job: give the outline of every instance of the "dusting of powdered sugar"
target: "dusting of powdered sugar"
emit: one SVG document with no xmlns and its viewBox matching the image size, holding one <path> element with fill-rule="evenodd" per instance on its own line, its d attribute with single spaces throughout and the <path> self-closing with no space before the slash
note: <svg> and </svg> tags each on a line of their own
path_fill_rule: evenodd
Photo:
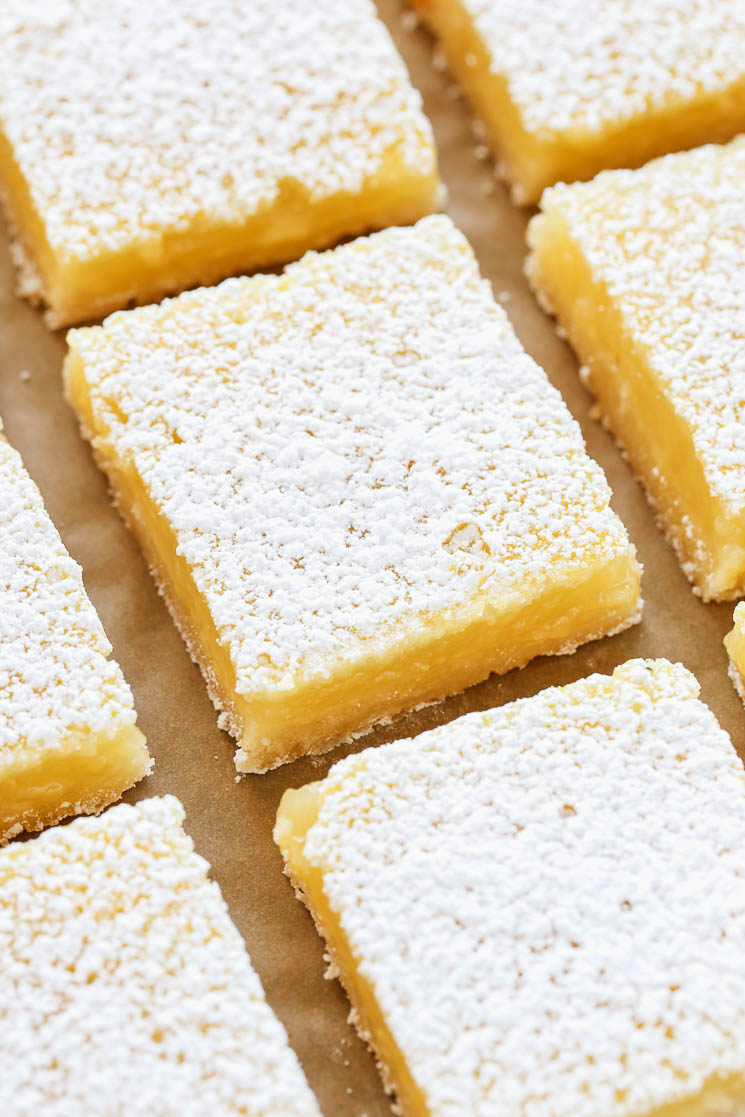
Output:
<svg viewBox="0 0 745 1117">
<path fill-rule="evenodd" d="M 666 156 L 637 171 L 606 171 L 590 183 L 556 187 L 545 193 L 541 209 L 560 218 L 590 267 L 594 281 L 602 284 L 621 319 L 624 331 L 644 355 L 666 395 L 687 426 L 712 495 L 726 504 L 731 515 L 745 511 L 745 211 L 743 207 L 743 183 L 745 179 L 745 138 L 739 138 L 727 146 L 707 146 L 691 152 Z"/>
<path fill-rule="evenodd" d="M 582 0 L 460 0 L 488 52 L 492 72 L 504 78 L 527 131 L 552 135 L 572 130 L 594 134 L 653 112 L 684 108 L 706 97 L 727 92 L 734 85 L 745 82 L 745 6 L 741 0 L 638 0 L 607 0 L 593 6 Z"/>
<path fill-rule="evenodd" d="M 54 252 L 66 259 L 88 259 L 167 234 L 174 239 L 195 221 L 240 223 L 289 189 L 316 201 L 339 192 L 357 193 L 380 172 L 384 159 L 393 154 L 416 175 L 434 174 L 435 156 L 430 128 L 404 66 L 370 0 L 249 0 L 213 0 L 205 6 L 186 0 L 119 0 L 112 4 L 91 0 L 7 0 L 0 15 L 0 123 Z"/>
<path fill-rule="evenodd" d="M 492 1117 L 496 1113 L 529 1113 L 536 1117 L 617 1117 L 659 1110 L 695 1096 L 713 1079 L 722 1084 L 717 1112 L 734 1114 L 735 1100 L 725 1101 L 729 1074 L 739 1083 L 745 1070 L 745 999 L 741 982 L 745 966 L 745 780 L 741 762 L 712 714 L 698 699 L 698 683 L 683 667 L 662 661 L 630 661 L 609 677 L 595 676 L 488 712 L 471 714 L 433 731 L 342 760 L 317 788 L 318 813 L 304 840 L 303 858 L 323 875 L 323 893 L 432 1117 Z"/>
<path fill-rule="evenodd" d="M 80 569 L 66 551 L 57 532 L 47 514 L 40 495 L 17 454 L 0 434 L 0 755 L 20 749 L 59 745 L 70 734 L 114 732 L 135 722 L 132 696 L 117 664 L 107 659 L 111 649 L 96 613 L 85 592 Z"/>
<path fill-rule="evenodd" d="M 432 217 L 409 229 L 391 229 L 328 253 L 309 255 L 281 275 L 235 280 L 151 307 L 114 315 L 101 327 L 69 333 L 72 359 L 80 363 L 93 417 L 93 440 L 104 462 L 118 461 L 137 473 L 154 505 L 166 517 L 235 666 L 237 694 L 290 685 L 297 672 L 326 676 L 339 664 L 395 645 L 436 619 L 459 624 L 490 610 L 533 601 L 555 577 L 587 577 L 596 565 L 628 556 L 634 572 L 633 552 L 623 526 L 609 508 L 609 489 L 601 471 L 587 456 L 578 427 L 543 372 L 523 351 L 502 309 L 497 306 L 466 241 L 446 217 Z"/>
<path fill-rule="evenodd" d="M 183 809 L 176 799 L 168 797 L 114 807 L 97 819 L 83 819 L 50 831 L 29 843 L 0 852 L 0 1021 L 4 1035 L 0 1053 L 0 1111 L 15 1117 L 78 1117 L 82 1114 L 202 1117 L 206 1114 L 267 1117 L 321 1117 L 282 1027 L 264 1000 L 261 987 L 216 884 L 207 880 L 207 866 L 182 830 Z"/>
</svg>

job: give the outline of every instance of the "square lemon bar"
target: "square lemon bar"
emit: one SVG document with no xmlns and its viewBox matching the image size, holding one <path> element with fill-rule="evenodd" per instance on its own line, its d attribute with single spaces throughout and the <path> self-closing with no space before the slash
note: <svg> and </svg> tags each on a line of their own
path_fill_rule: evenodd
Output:
<svg viewBox="0 0 745 1117">
<path fill-rule="evenodd" d="M 352 1001 L 354 1023 L 377 1055 L 387 1087 L 396 1093 L 404 1117 L 487 1117 L 708 1117 L 740 1114 L 745 1103 L 745 872 L 745 773 L 729 738 L 702 702 L 695 678 L 679 664 L 636 660 L 614 670 L 486 712 L 472 714 L 412 739 L 360 753 L 334 765 L 325 780 L 284 793 L 274 831 L 290 876 L 329 945 L 332 973 L 340 977 Z"/>
<path fill-rule="evenodd" d="M 184 812 L 178 800 L 168 797 L 114 807 L 98 819 L 81 819 L 0 853 L 0 1020 L 4 1029 L 0 1057 L 0 1111 L 10 1117 L 141 1114 L 146 1115 L 277 1117 L 321 1117 L 283 1028 L 264 999 L 262 988 L 216 884 L 207 879 L 208 864 L 195 851 L 182 826 Z"/>
<path fill-rule="evenodd" d="M 729 658 L 729 671 L 734 687 L 745 704 L 745 602 L 740 602 L 735 609 L 733 619 L 733 629 L 726 635 L 725 644 Z"/>
<path fill-rule="evenodd" d="M 606 0 L 592 5 L 585 0 L 408 0 L 439 38 L 451 69 L 474 106 L 498 154 L 501 171 L 511 184 L 516 202 L 536 202 L 544 188 L 556 182 L 590 178 L 605 167 L 638 166 L 653 157 L 707 142 L 728 140 L 745 128 L 745 6 L 741 0 Z"/>
<path fill-rule="evenodd" d="M 0 845 L 23 830 L 38 830 L 72 814 L 98 812 L 149 772 L 151 763 L 142 733 L 136 727 L 132 695 L 117 664 L 107 658 L 112 650 L 83 585 L 80 568 L 70 557 L 45 510 L 40 493 L 26 471 L 19 456 L 0 433 Z"/>
<path fill-rule="evenodd" d="M 528 274 L 540 298 L 555 314 L 582 361 L 584 380 L 596 399 L 599 413 L 626 453 L 690 579 L 704 600 L 733 598 L 745 593 L 745 270 L 745 222 L 741 195 L 745 178 L 745 141 L 743 137 L 726 146 L 711 146 L 657 160 L 641 170 L 606 172 L 590 183 L 556 187 L 543 195 L 540 214 L 530 222 Z"/>
<path fill-rule="evenodd" d="M 208 5 L 179 0 L 4 0 L 0 17 L 0 181 L 15 232 L 21 292 L 46 302 L 52 326 L 88 320 L 133 302 L 151 302 L 166 293 L 295 258 L 306 251 L 373 228 L 412 221 L 439 208 L 441 191 L 431 130 L 405 68 L 370 0 L 216 0 Z"/>
<path fill-rule="evenodd" d="M 387 230 L 324 254 L 310 254 L 280 275 L 234 280 L 152 307 L 114 314 L 103 326 L 71 331 L 65 367 L 66 390 L 125 517 L 140 543 L 228 729 L 239 741 L 238 770 L 262 771 L 303 753 L 321 751 L 383 719 L 441 697 L 542 654 L 573 650 L 579 643 L 626 627 L 639 619 L 639 567 L 623 526 L 609 507 L 609 489 L 600 469 L 586 454 L 579 430 L 545 375 L 522 349 L 503 311 L 496 304 L 466 240 L 447 217 L 430 217 L 413 227 Z"/>
</svg>

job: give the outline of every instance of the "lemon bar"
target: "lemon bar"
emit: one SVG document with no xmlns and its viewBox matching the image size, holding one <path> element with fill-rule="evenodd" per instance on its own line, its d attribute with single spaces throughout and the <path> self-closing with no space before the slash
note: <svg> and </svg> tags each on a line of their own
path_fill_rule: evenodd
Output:
<svg viewBox="0 0 745 1117">
<path fill-rule="evenodd" d="M 729 656 L 729 673 L 736 690 L 745 704 L 745 602 L 741 602 L 735 607 L 733 619 L 733 628 L 727 635 L 724 642 Z"/>
<path fill-rule="evenodd" d="M 81 819 L 0 853 L 0 1019 L 4 1028 L 0 1057 L 0 1111 L 14 1117 L 139 1114 L 202 1117 L 208 1113 L 254 1117 L 321 1117 L 283 1028 L 267 1004 L 258 979 L 216 884 L 206 878 L 209 867 L 182 829 L 183 807 L 171 796 L 114 807 L 98 819 Z"/>
<path fill-rule="evenodd" d="M 280 262 L 369 229 L 413 221 L 439 207 L 441 191 L 431 130 L 404 66 L 370 0 L 281 0 L 222 0 L 205 6 L 176 0 L 122 0 L 111 4 L 88 0 L 5 0 L 0 18 L 0 181 L 15 234 L 21 293 L 46 303 L 51 326 L 88 320 L 133 302 L 152 302 L 164 294 Z"/>
<path fill-rule="evenodd" d="M 544 188 L 560 181 L 587 179 L 606 167 L 635 167 L 656 156 L 708 142 L 726 141 L 745 128 L 745 8 L 740 0 L 609 0 L 590 6 L 583 0 L 408 0 L 438 37 L 451 69 L 474 106 L 497 152 L 501 171 L 511 184 L 516 202 L 536 202 Z"/>
<path fill-rule="evenodd" d="M 701 1117 L 740 1113 L 745 1102 L 745 991 L 745 885 L 741 855 L 745 837 L 745 773 L 729 738 L 697 696 L 699 684 L 682 665 L 636 659 L 618 668 L 487 712 L 469 715 L 421 736 L 363 752 L 334 765 L 325 780 L 284 793 L 274 831 L 290 876 L 328 942 L 332 969 L 351 996 L 353 1020 L 378 1057 L 385 1083 L 395 1091 L 404 1117 L 459 1117 L 463 1114 L 548 1117 Z"/>
<path fill-rule="evenodd" d="M 745 138 L 723 147 L 711 146 L 663 158 L 640 170 L 606 172 L 591 183 L 555 187 L 543 196 L 540 214 L 529 224 L 529 277 L 546 306 L 556 314 L 584 365 L 583 377 L 597 401 L 599 413 L 625 451 L 696 591 L 706 600 L 739 597 L 745 592 L 745 307 L 741 294 L 745 269 L 745 229 L 741 200 L 745 169 Z"/>
<path fill-rule="evenodd" d="M 25 470 L 19 455 L 0 433 L 0 845 L 23 830 L 38 830 L 71 814 L 98 812 L 149 772 L 151 763 L 142 732 L 136 727 L 132 696 L 117 664 L 107 658 L 112 650 L 83 585 L 80 568 L 70 557 L 45 510 L 40 493 Z"/>
<path fill-rule="evenodd" d="M 521 348 L 503 311 L 496 304 L 466 241 L 447 217 L 436 216 L 411 227 L 388 230 L 324 254 L 311 254 L 279 275 L 236 280 L 153 307 L 115 314 L 103 326 L 71 331 L 65 367 L 66 390 L 122 510 L 141 544 L 228 729 L 239 741 L 238 770 L 262 771 L 302 753 L 321 751 L 378 721 L 546 653 L 573 650 L 578 643 L 628 626 L 639 619 L 639 567 L 623 526 L 609 508 L 609 490 L 601 471 L 587 456 L 578 428 L 544 374 Z"/>
</svg>

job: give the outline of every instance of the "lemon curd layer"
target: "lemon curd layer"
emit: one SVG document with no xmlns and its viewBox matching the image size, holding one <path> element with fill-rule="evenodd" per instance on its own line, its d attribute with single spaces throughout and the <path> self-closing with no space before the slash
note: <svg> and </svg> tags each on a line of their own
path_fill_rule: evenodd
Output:
<svg viewBox="0 0 745 1117">
<path fill-rule="evenodd" d="M 154 307 L 113 315 L 102 327 L 71 331 L 65 369 L 67 392 L 210 689 L 225 726 L 239 741 L 238 769 L 263 770 L 303 753 L 324 750 L 386 717 L 457 691 L 489 675 L 628 626 L 639 619 L 639 567 L 625 530 L 609 507 L 609 490 L 558 394 L 523 349 L 479 272 L 472 250 L 448 218 L 432 216 L 412 228 L 388 230 L 325 254 L 311 254 L 281 275 L 231 281 Z"/>
<path fill-rule="evenodd" d="M 745 704 L 745 602 L 742 602 L 735 607 L 733 618 L 733 628 L 727 635 L 724 642 L 729 658 L 729 671 L 734 687 Z"/>
<path fill-rule="evenodd" d="M 287 260 L 366 230 L 415 220 L 439 207 L 441 191 L 431 130 L 404 66 L 370 0 L 291 2 L 218 0 L 204 13 L 180 0 L 102 4 L 94 0 L 8 0 L 0 14 L 0 183 L 15 232 L 21 292 L 46 302 L 50 325 L 93 319 L 129 303 L 154 301 L 165 293 Z"/>
<path fill-rule="evenodd" d="M 745 256 L 742 186 L 745 169 L 745 139 L 723 146 L 711 146 L 659 159 L 641 170 L 606 172 L 591 183 L 555 187 L 543 196 L 540 213 L 530 224 L 528 273 L 538 294 L 556 316 L 582 361 L 585 381 L 596 399 L 599 413 L 625 451 L 694 587 L 706 600 L 731 598 L 745 593 L 745 304 L 741 296 Z"/>
<path fill-rule="evenodd" d="M 184 810 L 171 796 L 114 807 L 98 819 L 82 819 L 0 852 L 0 1022 L 4 1031 L 0 1059 L 0 1111 L 14 1117 L 133 1114 L 238 1117 L 321 1117 L 283 1028 L 264 1000 L 262 988 L 216 884 L 208 879 L 209 867 L 183 831 Z"/>
<path fill-rule="evenodd" d="M 23 830 L 38 830 L 71 814 L 97 812 L 148 773 L 151 763 L 142 733 L 136 727 L 132 696 L 117 664 L 107 658 L 112 650 L 83 586 L 80 568 L 68 555 L 43 506 L 42 499 L 18 456 L 0 433 L 0 844 Z"/>
<path fill-rule="evenodd" d="M 325 780 L 283 794 L 274 831 L 288 873 L 327 942 L 333 975 L 339 976 L 352 1002 L 352 1018 L 372 1049 L 405 1117 L 459 1117 L 463 1114 L 548 1117 L 736 1117 L 745 1102 L 745 996 L 738 976 L 745 965 L 745 882 L 740 851 L 745 840 L 745 773 L 728 737 L 698 697 L 698 683 L 681 665 L 637 659 L 614 670 L 497 709 L 469 715 L 416 738 L 365 751 L 334 764 Z"/>
<path fill-rule="evenodd" d="M 693 0 L 682 7 L 667 0 L 611 0 L 589 9 L 583 0 L 408 0 L 438 37 L 451 69 L 476 109 L 495 147 L 503 171 L 518 202 L 536 202 L 544 188 L 556 182 L 590 178 L 605 167 L 638 166 L 653 157 L 706 142 L 728 140 L 745 128 L 745 10 L 739 0 Z"/>
</svg>

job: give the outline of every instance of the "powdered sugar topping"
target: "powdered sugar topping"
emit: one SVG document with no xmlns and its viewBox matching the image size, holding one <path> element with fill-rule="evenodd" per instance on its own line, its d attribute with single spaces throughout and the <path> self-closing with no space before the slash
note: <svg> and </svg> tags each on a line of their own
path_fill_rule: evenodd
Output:
<svg viewBox="0 0 745 1117">
<path fill-rule="evenodd" d="M 501 308 L 496 305 L 465 240 L 445 217 L 432 217 L 409 229 L 392 229 L 328 253 L 310 255 L 280 276 L 231 281 L 154 307 L 111 316 L 104 327 L 70 333 L 71 352 L 81 360 L 98 437 L 128 470 L 135 470 L 160 513 L 166 517 L 237 671 L 236 691 L 243 694 L 286 684 L 300 671 L 324 675 L 340 661 L 394 644 L 432 618 L 465 620 L 485 609 L 531 600 L 553 577 L 587 575 L 596 564 L 632 554 L 624 528 L 608 507 L 609 491 L 600 469 L 587 457 L 578 428 L 544 374 L 522 350 Z"/>
<path fill-rule="evenodd" d="M 637 116 L 680 108 L 703 98 L 725 92 L 736 83 L 745 83 L 745 9 L 740 0 L 610 0 L 591 6 L 584 0 L 461 0 L 484 42 L 493 72 L 504 77 L 527 130 L 551 135 L 572 130 L 593 133 L 620 126 Z"/>
<path fill-rule="evenodd" d="M 317 200 L 341 191 L 358 192 L 390 154 L 423 176 L 436 169 L 431 131 L 404 66 L 370 0 L 315 0 L 311 5 L 300 0 L 213 0 L 207 7 L 184 0 L 118 0 L 114 5 L 92 0 L 10 0 L 0 14 L 0 122 L 54 250 L 65 258 L 80 259 L 184 231 L 193 221 L 239 222 L 273 202 L 280 193 Z"/>
<path fill-rule="evenodd" d="M 617 171 L 601 173 L 592 183 L 557 187 L 545 193 L 541 208 L 559 215 L 621 316 L 624 330 L 648 361 L 664 391 L 688 427 L 711 492 L 738 515 L 745 509 L 745 223 L 741 189 L 745 176 L 745 139 L 740 138 L 725 147 L 711 146 L 657 160 L 638 171 Z"/>
<path fill-rule="evenodd" d="M 132 697 L 116 663 L 106 660 L 111 650 L 97 615 L 86 594 L 79 566 L 68 555 L 20 458 L 0 434 L 0 758 L 4 750 L 55 745 L 74 733 L 113 731 L 135 722 Z"/>
<path fill-rule="evenodd" d="M 322 872 L 324 892 L 433 1117 L 529 1112 L 535 1117 L 604 1117 L 647 1112 L 697 1094 L 711 1076 L 743 1075 L 745 1006 L 741 977 L 745 963 L 745 782 L 742 764 L 709 710 L 697 699 L 698 685 L 686 669 L 663 662 L 631 661 L 609 677 L 597 676 L 488 712 L 469 715 L 417 738 L 366 751 L 336 764 L 319 788 L 319 812 L 305 839 L 303 855 Z"/>
<path fill-rule="evenodd" d="M 321 1117 L 283 1030 L 266 1003 L 259 982 L 216 884 L 207 880 L 207 866 L 182 830 L 183 809 L 176 799 L 169 797 L 114 807 L 98 819 L 83 819 L 0 853 L 0 1017 L 4 1037 L 0 1055 L 0 1109 L 17 1117 L 68 1117 L 85 1114 L 203 1117 L 207 1113 L 253 1117 Z"/>
</svg>

